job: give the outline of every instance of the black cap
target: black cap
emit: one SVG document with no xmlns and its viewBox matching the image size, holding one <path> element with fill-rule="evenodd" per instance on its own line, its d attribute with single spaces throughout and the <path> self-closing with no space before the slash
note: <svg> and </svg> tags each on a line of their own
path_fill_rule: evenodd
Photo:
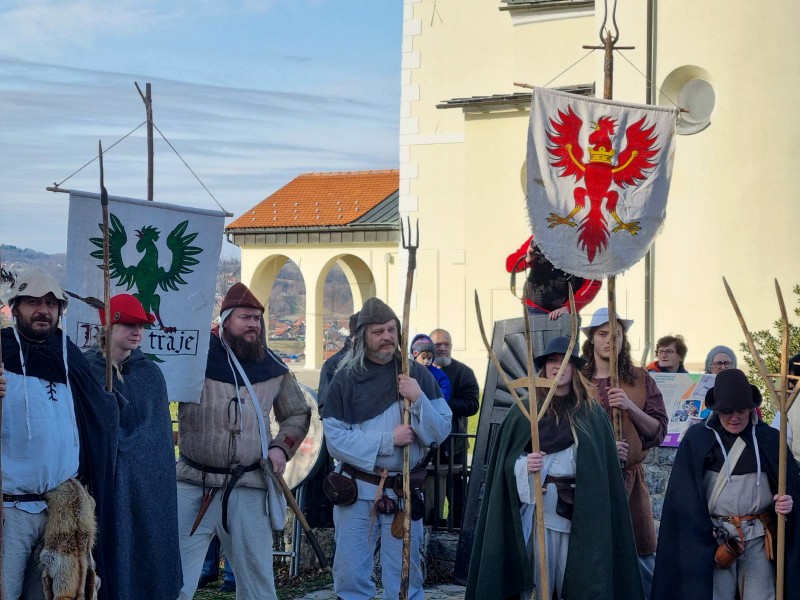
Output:
<svg viewBox="0 0 800 600">
<path fill-rule="evenodd" d="M 397 321 L 399 329 L 399 320 L 394 312 L 388 305 L 378 298 L 373 297 L 366 300 L 358 314 L 357 323 L 358 328 L 368 324 L 382 324 L 392 320 Z"/>
<path fill-rule="evenodd" d="M 715 383 L 713 388 L 707 391 L 705 399 L 705 406 L 713 411 L 753 409 L 762 403 L 762 397 L 758 388 L 750 383 L 744 373 L 738 369 L 729 369 L 721 372 L 715 376 Z"/>
<path fill-rule="evenodd" d="M 555 354 L 562 354 L 566 355 L 570 344 L 570 338 L 562 336 L 558 336 L 550 340 L 542 354 L 534 358 L 534 364 L 540 371 L 544 366 L 549 356 Z M 585 360 L 577 355 L 577 342 L 572 351 L 569 361 L 579 369 L 583 368 L 585 364 Z"/>
</svg>

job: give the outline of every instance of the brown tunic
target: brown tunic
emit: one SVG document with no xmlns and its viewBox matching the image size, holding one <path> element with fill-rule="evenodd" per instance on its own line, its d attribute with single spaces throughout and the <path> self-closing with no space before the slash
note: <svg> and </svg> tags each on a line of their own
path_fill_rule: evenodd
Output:
<svg viewBox="0 0 800 600">
<path fill-rule="evenodd" d="M 237 419 L 231 403 L 235 402 L 236 390 L 234 385 L 206 378 L 200 404 L 180 403 L 178 412 L 180 453 L 195 462 L 209 467 L 226 468 L 236 465 L 247 466 L 258 462 L 261 458 L 261 438 L 254 406 L 246 387 L 240 387 L 239 393 L 243 401 L 243 414 Z M 267 431 L 268 447 L 280 447 L 291 460 L 308 431 L 311 411 L 293 375 L 289 373 L 252 385 L 265 419 L 270 422 L 270 411 L 274 411 L 275 419 L 279 425 L 277 434 Z M 205 481 L 201 472 L 179 460 L 177 464 L 177 480 L 214 487 L 225 486 L 227 475 L 206 473 Z M 260 470 L 244 473 L 236 485 L 264 489 L 266 482 Z"/>
<path fill-rule="evenodd" d="M 634 368 L 636 378 L 632 386 L 620 380 L 620 388 L 624 390 L 633 403 L 646 414 L 659 422 L 659 427 L 655 435 L 648 438 L 637 429 L 625 411 L 622 411 L 622 425 L 623 437 L 629 444 L 628 460 L 623 468 L 623 476 L 632 519 L 638 554 L 646 555 L 655 553 L 657 541 L 649 489 L 646 483 L 642 464 L 649 453 L 649 449 L 659 445 L 666 435 L 668 418 L 661 393 L 654 381 L 643 369 Z M 610 385 L 610 378 L 592 380 L 590 394 L 601 402 L 610 417 L 612 412 L 607 397 L 607 390 Z"/>
</svg>

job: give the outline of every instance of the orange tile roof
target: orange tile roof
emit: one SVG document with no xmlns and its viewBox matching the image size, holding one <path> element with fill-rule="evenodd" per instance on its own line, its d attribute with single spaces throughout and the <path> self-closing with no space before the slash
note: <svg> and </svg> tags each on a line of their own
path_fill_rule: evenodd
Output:
<svg viewBox="0 0 800 600">
<path fill-rule="evenodd" d="M 399 189 L 399 170 L 377 170 L 373 171 L 306 173 L 300 175 L 233 221 L 226 229 L 307 227 L 342 226 L 356 220 Z"/>
</svg>

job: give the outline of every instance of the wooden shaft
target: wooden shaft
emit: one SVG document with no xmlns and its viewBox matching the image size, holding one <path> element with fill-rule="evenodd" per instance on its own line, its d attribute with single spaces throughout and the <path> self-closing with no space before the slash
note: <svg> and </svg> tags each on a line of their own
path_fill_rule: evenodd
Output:
<svg viewBox="0 0 800 600">
<path fill-rule="evenodd" d="M 780 399 L 776 390 L 772 382 L 765 364 L 756 347 L 751 334 L 742 314 L 740 308 L 726 279 L 723 276 L 723 283 L 736 315 L 744 334 L 752 357 L 757 366 L 759 373 L 763 380 L 770 394 L 770 400 L 776 409 L 780 410 Z"/>
<path fill-rule="evenodd" d="M 604 99 L 612 99 L 613 95 L 613 65 L 614 61 L 613 56 L 614 44 L 614 40 L 609 31 L 604 35 L 604 48 L 605 52 L 604 61 Z"/>
<path fill-rule="evenodd" d="M 616 333 L 618 326 L 616 316 L 616 277 L 612 276 L 608 278 L 608 297 L 610 349 L 609 363 L 611 379 L 611 387 L 619 387 L 618 358 L 618 353 Z M 606 32 L 603 38 L 605 55 L 604 60 L 604 99 L 613 99 L 613 62 L 614 39 L 610 32 Z M 621 442 L 623 438 L 622 425 L 622 413 L 618 408 L 612 408 L 612 421 L 616 440 Z"/>
<path fill-rule="evenodd" d="M 530 290 L 530 282 L 526 281 L 524 294 L 521 302 L 525 327 L 526 350 L 527 366 L 531 440 L 531 448 L 534 453 L 540 453 L 540 443 L 537 412 L 537 388 L 535 384 L 536 375 L 533 359 L 532 332 L 527 302 Z M 534 476 L 534 524 L 536 532 L 537 549 L 540 578 L 540 590 L 549 590 L 549 579 L 544 520 L 542 480 L 541 471 L 535 471 Z M 535 587 L 530 600 L 534 600 Z M 555 389 L 554 384 L 550 390 Z"/>
<path fill-rule="evenodd" d="M 618 354 L 620 350 L 617 343 L 617 336 L 618 326 L 616 308 L 616 276 L 611 276 L 608 280 L 608 300 L 609 322 L 610 350 L 609 363 L 611 383 L 611 387 L 615 388 L 619 387 Z M 623 438 L 622 423 L 622 412 L 617 408 L 612 408 L 612 421 L 616 440 L 621 442 Z"/>
<path fill-rule="evenodd" d="M 306 534 L 308 540 L 313 549 L 322 569 L 326 569 L 328 566 L 327 561 L 319 543 L 309 525 L 290 488 L 282 476 L 276 474 L 276 478 L 282 490 L 287 503 L 300 523 L 303 530 Z M 299 553 L 299 548 L 294 550 Z"/>
<path fill-rule="evenodd" d="M 104 174 L 103 151 L 101 142 L 99 142 L 100 193 L 101 197 L 101 207 L 103 227 L 103 262 L 105 327 L 106 331 L 105 340 L 106 370 L 106 391 L 113 392 L 113 374 L 111 350 L 111 339 L 110 300 L 111 296 L 110 289 L 109 258 L 110 254 L 108 202 L 108 198 L 104 183 Z"/>
<path fill-rule="evenodd" d="M 779 467 L 778 496 L 786 495 L 787 464 L 788 412 L 787 404 L 788 396 L 788 361 L 790 357 L 789 350 L 789 321 L 784 301 L 778 281 L 775 279 L 775 286 L 781 313 L 782 329 L 780 395 L 780 410 L 781 414 L 780 423 Z M 784 596 L 785 564 L 785 537 L 786 516 L 778 513 L 777 528 L 776 584 L 776 600 L 783 600 Z"/>
<path fill-rule="evenodd" d="M 4 542 L 4 526 L 3 503 L 0 501 L 0 600 L 3 600 L 3 592 L 1 583 L 3 580 L 3 564 Z M 2 495 L 2 445 L 0 442 L 0 495 Z M 0 431 L 2 431 L 3 398 L 0 396 Z M 0 370 L 4 370 L 2 349 L 2 345 L 0 342 Z M 0 271 L 2 268 L 2 258 L 0 254 Z"/>
<path fill-rule="evenodd" d="M 148 159 L 147 196 L 148 201 L 154 200 L 154 155 L 153 132 L 153 119 L 152 106 L 151 83 L 146 83 L 145 97 L 145 101 L 147 121 L 147 143 Z"/>
<path fill-rule="evenodd" d="M 410 445 L 405 445 L 403 449 L 403 493 L 404 497 L 403 526 L 403 538 L 401 572 L 399 596 L 400 600 L 407 600 L 410 577 L 411 531 L 410 449 Z M 414 272 L 416 264 L 416 247 L 409 247 L 409 261 L 404 298 L 401 343 L 401 359 L 403 374 L 408 376 L 410 372 L 408 356 L 408 346 L 410 307 Z M 403 425 L 410 425 L 410 400 L 403 398 Z M 409 237 L 411 236 L 410 221 L 409 222 Z"/>
</svg>

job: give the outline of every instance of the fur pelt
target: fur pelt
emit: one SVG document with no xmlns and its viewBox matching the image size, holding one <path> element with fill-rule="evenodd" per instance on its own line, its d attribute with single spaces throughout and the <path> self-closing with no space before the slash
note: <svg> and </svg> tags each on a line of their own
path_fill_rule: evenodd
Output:
<svg viewBox="0 0 800 600">
<path fill-rule="evenodd" d="M 100 582 L 95 571 L 95 563 L 91 553 L 96 537 L 95 502 L 81 483 L 74 479 L 70 479 L 45 494 L 48 505 L 48 517 L 42 541 L 39 559 L 45 596 L 47 600 L 96 600 Z"/>
</svg>

